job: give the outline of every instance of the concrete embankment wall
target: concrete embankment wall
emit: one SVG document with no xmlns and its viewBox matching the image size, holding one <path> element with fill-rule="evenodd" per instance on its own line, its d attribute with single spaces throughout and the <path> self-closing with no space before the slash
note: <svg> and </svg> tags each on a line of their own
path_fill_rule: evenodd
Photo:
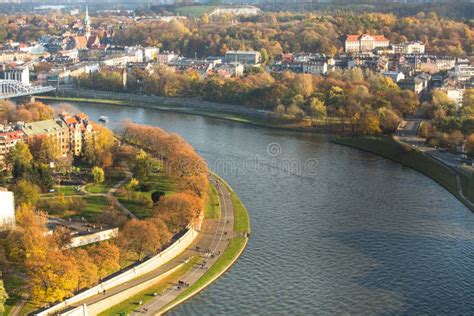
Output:
<svg viewBox="0 0 474 316">
<path fill-rule="evenodd" d="M 198 233 L 194 228 L 190 228 L 183 236 L 162 252 L 155 256 L 131 269 L 125 271 L 108 280 L 107 280 L 68 299 L 36 314 L 42 316 L 50 315 L 67 308 L 93 296 L 101 293 L 105 290 L 107 290 L 139 277 L 156 269 L 172 259 L 181 253 L 189 247 L 197 237 Z"/>
<path fill-rule="evenodd" d="M 96 315 L 120 303 L 141 292 L 152 286 L 154 284 L 159 282 L 167 277 L 176 271 L 184 265 L 179 263 L 179 265 L 156 277 L 140 284 L 132 288 L 130 288 L 116 294 L 96 303 L 87 306 L 87 311 L 89 315 Z"/>
<path fill-rule="evenodd" d="M 228 113 L 239 114 L 259 118 L 264 118 L 270 116 L 272 112 L 260 110 L 253 108 L 245 107 L 237 105 L 212 102 L 202 100 L 194 98 L 177 98 L 153 96 L 103 91 L 71 88 L 59 88 L 56 93 L 57 96 L 62 97 L 93 99 L 104 99 L 124 101 L 130 102 L 130 106 L 134 106 L 133 102 L 142 103 L 150 103 L 152 109 L 152 104 L 191 108 L 198 110 L 207 110 Z M 143 104 L 137 104 L 137 106 L 143 106 Z"/>
</svg>

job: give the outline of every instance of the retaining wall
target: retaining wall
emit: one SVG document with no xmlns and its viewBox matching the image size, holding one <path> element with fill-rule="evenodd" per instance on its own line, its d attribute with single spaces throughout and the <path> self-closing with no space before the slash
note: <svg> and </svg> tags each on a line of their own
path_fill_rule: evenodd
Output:
<svg viewBox="0 0 474 316">
<path fill-rule="evenodd" d="M 98 302 L 87 306 L 87 311 L 89 315 L 97 315 L 102 312 L 105 311 L 111 307 L 116 305 L 145 290 L 150 287 L 154 284 L 164 279 L 176 271 L 184 265 L 179 263 L 179 265 L 156 277 L 140 284 L 136 286 L 125 290 Z M 64 314 L 65 316 L 69 316 L 69 314 Z"/>
<path fill-rule="evenodd" d="M 156 269 L 172 259 L 188 248 L 191 245 L 198 233 L 194 228 L 190 228 L 183 236 L 162 252 L 157 255 L 138 265 L 119 274 L 112 278 L 107 280 L 68 299 L 49 308 L 34 314 L 35 315 L 43 316 L 50 315 L 67 308 L 104 291 L 112 288 L 134 279 L 152 271 Z"/>
<path fill-rule="evenodd" d="M 162 105 L 170 105 L 180 107 L 184 107 L 221 112 L 238 114 L 242 114 L 254 117 L 263 118 L 270 116 L 272 112 L 249 107 L 244 107 L 239 105 L 210 102 L 195 98 L 176 98 L 156 96 L 113 92 L 72 88 L 67 88 L 63 87 L 58 89 L 56 93 L 57 96 L 77 98 L 96 99 L 104 99 L 146 103 L 154 103 Z M 132 102 L 130 105 L 135 106 Z"/>
</svg>

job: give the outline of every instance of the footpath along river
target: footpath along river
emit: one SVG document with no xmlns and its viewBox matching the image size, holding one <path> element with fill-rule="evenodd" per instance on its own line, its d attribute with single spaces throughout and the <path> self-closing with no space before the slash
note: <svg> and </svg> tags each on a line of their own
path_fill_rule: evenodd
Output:
<svg viewBox="0 0 474 316">
<path fill-rule="evenodd" d="M 391 161 L 364 152 L 330 143 L 326 135 L 313 135 L 268 129 L 227 121 L 185 114 L 98 104 L 74 103 L 75 107 L 97 121 L 103 114 L 110 118 L 109 127 L 116 128 L 123 119 L 158 126 L 181 135 L 208 161 L 210 167 L 229 182 L 249 210 L 252 227 L 252 236 L 244 254 L 229 272 L 200 294 L 172 311 L 170 315 L 211 314 L 223 315 L 272 314 L 372 314 L 376 313 L 433 314 L 474 314 L 474 215 L 447 191 L 425 176 Z M 50 102 L 56 107 L 62 102 Z"/>
</svg>

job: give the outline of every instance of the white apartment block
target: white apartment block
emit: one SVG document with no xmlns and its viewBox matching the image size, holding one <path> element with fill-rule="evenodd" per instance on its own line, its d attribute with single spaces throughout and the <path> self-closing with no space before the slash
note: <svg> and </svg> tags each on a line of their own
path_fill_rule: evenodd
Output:
<svg viewBox="0 0 474 316">
<path fill-rule="evenodd" d="M 15 226 L 15 222 L 14 199 L 13 192 L 9 192 L 2 188 L 0 188 L 0 231 L 9 229 Z"/>
<path fill-rule="evenodd" d="M 348 53 L 369 52 L 377 48 L 385 48 L 390 46 L 389 40 L 383 35 L 372 35 L 365 34 L 361 35 L 348 35 L 345 41 L 345 52 Z"/>
<path fill-rule="evenodd" d="M 426 45 L 421 42 L 409 42 L 405 43 L 395 44 L 392 45 L 393 51 L 394 53 L 399 54 L 424 54 L 425 52 L 425 46 Z"/>
<path fill-rule="evenodd" d="M 312 61 L 314 62 L 309 62 L 303 63 L 303 72 L 315 75 L 323 75 L 327 74 L 328 70 L 328 63 L 325 61 L 320 61 L 322 62 L 316 61 Z"/>
<path fill-rule="evenodd" d="M 256 51 L 228 51 L 225 55 L 225 59 L 224 57 L 225 62 L 230 63 L 234 62 L 235 63 L 240 63 L 244 65 L 256 65 L 260 63 L 261 59 L 260 53 Z"/>
</svg>

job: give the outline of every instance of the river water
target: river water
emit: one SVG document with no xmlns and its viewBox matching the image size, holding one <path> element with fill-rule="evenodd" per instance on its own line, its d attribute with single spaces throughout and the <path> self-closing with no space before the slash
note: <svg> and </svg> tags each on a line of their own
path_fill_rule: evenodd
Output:
<svg viewBox="0 0 474 316">
<path fill-rule="evenodd" d="M 97 121 L 102 114 L 109 117 L 111 127 L 116 127 L 124 119 L 160 127 L 183 136 L 236 191 L 250 212 L 252 232 L 246 251 L 230 271 L 200 294 L 172 311 L 171 315 L 330 314 L 474 314 L 474 215 L 447 191 L 428 178 L 410 169 L 380 157 L 331 143 L 325 135 L 311 135 L 257 127 L 216 119 L 154 110 L 82 103 L 73 105 Z"/>
</svg>

